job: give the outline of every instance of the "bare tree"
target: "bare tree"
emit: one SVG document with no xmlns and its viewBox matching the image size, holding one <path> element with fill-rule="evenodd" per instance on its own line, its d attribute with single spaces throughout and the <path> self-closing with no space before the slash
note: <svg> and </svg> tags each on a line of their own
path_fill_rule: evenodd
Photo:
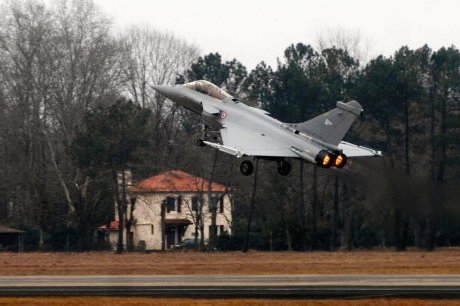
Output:
<svg viewBox="0 0 460 306">
<path fill-rule="evenodd" d="M 43 136 L 40 131 L 45 119 L 46 106 L 40 95 L 40 84 L 43 79 L 38 59 L 49 34 L 51 25 L 51 15 L 43 6 L 33 2 L 10 2 L 2 7 L 2 18 L 0 22 L 0 86 L 2 93 L 6 98 L 3 105 L 4 118 L 3 125 L 5 135 L 9 136 L 4 139 L 4 146 L 8 146 L 15 157 L 2 169 L 7 169 L 9 164 L 16 168 L 10 177 L 13 192 L 8 196 L 21 213 L 20 222 L 27 225 L 34 222 L 34 215 L 42 216 L 41 211 L 46 202 L 46 179 L 44 175 L 48 169 L 46 162 L 47 155 L 41 154 L 46 148 L 43 142 Z M 40 207 L 34 206 L 33 202 L 40 203 Z M 43 219 L 37 222 L 43 224 Z"/>
<path fill-rule="evenodd" d="M 215 246 L 217 233 L 216 218 L 218 201 L 216 197 L 212 195 L 212 181 L 213 183 L 218 157 L 218 150 L 215 150 L 214 155 L 211 171 L 208 181 L 208 201 L 209 209 L 211 213 L 211 221 L 209 237 L 209 251 L 212 252 Z"/>
<path fill-rule="evenodd" d="M 117 94 L 113 68 L 117 52 L 117 48 L 110 34 L 111 21 L 102 14 L 92 1 L 83 0 L 63 1 L 58 1 L 53 9 L 53 34 L 49 45 L 44 47 L 43 62 L 43 71 L 48 81 L 46 98 L 48 106 L 49 120 L 43 127 L 50 152 L 51 161 L 65 195 L 69 209 L 68 224 L 75 221 L 73 215 L 77 209 L 89 209 L 94 201 L 87 198 L 86 187 L 90 182 L 90 178 L 77 169 L 73 173 L 69 173 L 68 169 L 72 169 L 72 161 L 66 149 L 70 146 L 83 119 L 83 114 L 99 100 L 109 100 Z"/>
<path fill-rule="evenodd" d="M 189 68 L 191 64 L 198 56 L 199 52 L 196 46 L 192 45 L 170 33 L 157 31 L 144 25 L 145 26 L 133 26 L 127 29 L 119 38 L 122 49 L 122 55 L 120 59 L 120 68 L 124 83 L 124 88 L 125 92 L 134 102 L 138 103 L 143 107 L 151 108 L 154 114 L 155 126 L 156 143 L 159 144 L 161 135 L 166 133 L 166 138 L 170 139 L 171 134 L 174 126 L 164 124 L 169 117 L 173 123 L 176 112 L 176 105 L 168 103 L 166 99 L 155 91 L 152 86 L 156 85 L 173 84 L 178 74 L 183 74 Z"/>
<path fill-rule="evenodd" d="M 336 28 L 328 28 L 317 33 L 316 43 L 319 50 L 322 50 L 334 47 L 345 50 L 351 57 L 358 59 L 361 65 L 365 64 L 372 56 L 374 42 L 370 38 L 365 36 L 360 30 L 352 30 L 338 27 Z"/>
<path fill-rule="evenodd" d="M 242 251 L 247 252 L 249 248 L 250 242 L 250 236 L 251 226 L 253 215 L 254 207 L 256 199 L 257 181 L 258 172 L 259 168 L 259 159 L 256 159 L 255 169 L 252 190 L 250 206 L 249 215 L 248 213 L 246 228 L 244 240 L 244 243 Z"/>
<path fill-rule="evenodd" d="M 67 206 L 67 228 L 77 221 L 77 216 L 86 216 L 88 211 L 92 211 L 99 201 L 96 193 L 90 200 L 88 191 L 91 180 L 74 166 L 68 149 L 82 121 L 83 113 L 98 100 L 103 100 L 114 94 L 113 73 L 113 62 L 116 52 L 114 41 L 110 35 L 110 21 L 99 11 L 92 1 L 87 0 L 59 1 L 49 8 L 39 2 L 31 1 L 11 2 L 2 8 L 5 18 L 1 21 L 0 48 L 0 75 L 2 90 L 9 97 L 6 111 L 11 115 L 8 130 L 23 134 L 17 139 L 24 139 L 23 143 L 16 143 L 20 147 L 24 147 L 23 161 L 19 165 L 29 182 L 23 189 L 31 203 L 37 202 L 42 204 L 31 207 L 35 210 L 48 211 L 46 206 L 50 205 L 51 191 L 63 193 Z M 84 209 L 84 213 L 76 212 Z M 34 178 L 29 172 L 35 173 Z"/>
</svg>

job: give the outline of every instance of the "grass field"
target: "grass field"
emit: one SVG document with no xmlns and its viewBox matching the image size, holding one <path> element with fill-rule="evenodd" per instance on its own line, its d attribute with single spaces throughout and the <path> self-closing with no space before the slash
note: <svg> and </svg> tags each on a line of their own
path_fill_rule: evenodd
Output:
<svg viewBox="0 0 460 306">
<path fill-rule="evenodd" d="M 210 274 L 364 274 L 460 274 L 460 248 L 450 248 L 427 252 L 415 250 L 400 252 L 386 250 L 341 252 L 258 252 L 254 251 L 246 253 L 239 252 L 211 253 L 186 252 L 164 253 L 127 253 L 119 255 L 112 252 L 60 253 L 0 253 L 0 275 L 77 275 L 81 274 L 102 275 L 116 275 L 123 274 L 127 275 Z"/>
<path fill-rule="evenodd" d="M 460 274 L 460 248 L 449 248 L 428 252 L 410 250 L 406 252 L 397 252 L 389 250 L 358 251 L 346 252 L 247 252 L 205 253 L 189 252 L 161 253 L 127 253 L 119 255 L 112 252 L 63 253 L 0 253 L 0 275 L 77 275 L 81 274 L 102 275 L 111 275 L 124 274 L 128 275 L 207 274 L 361 274 Z M 0 306 L 9 305 L 67 305 L 92 305 L 96 306 L 117 305 L 189 305 L 193 306 L 204 305 L 265 305 L 269 306 L 282 305 L 290 306 L 301 305 L 427 305 L 460 305 L 459 300 L 394 299 L 379 298 L 375 299 L 341 300 L 279 300 L 257 299 L 226 299 L 222 300 L 204 299 L 121 298 L 113 297 L 47 297 L 17 298 L 0 298 Z"/>
</svg>

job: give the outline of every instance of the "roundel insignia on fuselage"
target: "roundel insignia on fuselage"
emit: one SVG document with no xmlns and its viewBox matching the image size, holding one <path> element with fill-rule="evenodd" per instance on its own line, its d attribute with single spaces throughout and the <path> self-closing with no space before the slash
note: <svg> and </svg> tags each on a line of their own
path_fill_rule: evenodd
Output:
<svg viewBox="0 0 460 306">
<path fill-rule="evenodd" d="M 220 111 L 219 118 L 221 119 L 225 119 L 227 117 L 227 113 L 222 111 L 221 113 Z"/>
</svg>

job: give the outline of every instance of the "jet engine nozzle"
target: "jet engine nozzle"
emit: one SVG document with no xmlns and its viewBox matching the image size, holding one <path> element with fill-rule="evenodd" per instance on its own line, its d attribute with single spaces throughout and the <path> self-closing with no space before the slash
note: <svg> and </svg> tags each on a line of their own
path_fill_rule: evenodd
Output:
<svg viewBox="0 0 460 306">
<path fill-rule="evenodd" d="M 337 168 L 343 168 L 346 164 L 347 160 L 347 156 L 342 153 L 340 153 L 334 156 L 333 166 Z"/>
<path fill-rule="evenodd" d="M 331 153 L 325 150 L 321 150 L 317 155 L 315 159 L 315 160 L 317 164 L 318 165 L 325 168 L 328 168 L 333 165 L 334 161 L 334 155 Z"/>
</svg>

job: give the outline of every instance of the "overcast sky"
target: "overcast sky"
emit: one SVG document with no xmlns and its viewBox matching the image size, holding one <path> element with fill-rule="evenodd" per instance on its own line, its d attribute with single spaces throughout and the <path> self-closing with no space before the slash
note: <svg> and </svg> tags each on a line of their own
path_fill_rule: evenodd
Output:
<svg viewBox="0 0 460 306">
<path fill-rule="evenodd" d="M 399 0 L 370 1 L 362 0 L 311 1 L 291 0 L 267 0 L 263 1 L 251 0 L 229 0 L 225 1 L 211 0 L 94 0 L 98 5 L 109 15 L 120 28 L 128 24 L 146 23 L 157 29 L 170 31 L 196 45 L 206 54 L 210 52 L 220 52 L 226 61 L 235 57 L 250 69 L 263 60 L 272 65 L 276 64 L 276 58 L 282 56 L 284 50 L 289 44 L 300 42 L 316 45 L 318 34 L 328 30 L 340 28 L 353 32 L 358 31 L 372 43 L 372 53 L 389 55 L 404 44 L 414 49 L 426 43 L 433 49 L 454 44 L 460 47 L 460 1 L 450 0 L 415 0 L 411 1 Z"/>
</svg>

